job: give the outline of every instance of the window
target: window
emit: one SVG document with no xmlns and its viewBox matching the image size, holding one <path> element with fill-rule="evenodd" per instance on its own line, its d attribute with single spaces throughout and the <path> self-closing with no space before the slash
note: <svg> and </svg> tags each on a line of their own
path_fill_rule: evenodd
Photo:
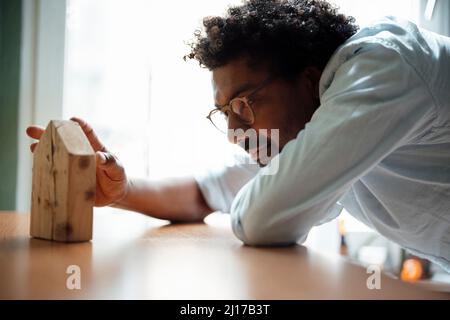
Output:
<svg viewBox="0 0 450 320">
<path fill-rule="evenodd" d="M 336 4 L 341 8 L 341 12 L 354 17 L 359 25 L 363 26 L 368 24 L 374 20 L 381 17 L 390 15 L 405 19 L 415 23 L 419 22 L 419 0 L 398 0 L 394 1 L 388 0 L 366 1 L 349 0 L 336 0 L 330 1 Z"/>
<path fill-rule="evenodd" d="M 174 2 L 140 0 L 125 1 L 115 0 L 68 0 L 68 9 L 66 43 L 66 62 L 64 104 L 63 114 L 65 118 L 75 115 L 83 117 L 91 123 L 108 148 L 120 158 L 130 176 L 145 176 L 153 178 L 186 175 L 221 163 L 228 157 L 230 148 L 225 138 L 212 127 L 205 117 L 214 104 L 209 71 L 200 68 L 195 61 L 183 61 L 183 56 L 190 50 L 185 41 L 192 39 L 195 29 L 199 27 L 204 16 L 223 13 L 232 0 Z"/>
</svg>

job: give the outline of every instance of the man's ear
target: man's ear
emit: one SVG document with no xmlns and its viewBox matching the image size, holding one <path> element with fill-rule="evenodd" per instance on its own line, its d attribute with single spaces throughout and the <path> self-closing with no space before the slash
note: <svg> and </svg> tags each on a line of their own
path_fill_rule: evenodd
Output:
<svg viewBox="0 0 450 320">
<path fill-rule="evenodd" d="M 314 99 L 319 99 L 320 94 L 319 93 L 319 84 L 322 73 L 317 67 L 313 66 L 308 66 L 303 70 L 302 75 L 304 80 L 306 80 L 309 87 L 313 95 Z"/>
</svg>

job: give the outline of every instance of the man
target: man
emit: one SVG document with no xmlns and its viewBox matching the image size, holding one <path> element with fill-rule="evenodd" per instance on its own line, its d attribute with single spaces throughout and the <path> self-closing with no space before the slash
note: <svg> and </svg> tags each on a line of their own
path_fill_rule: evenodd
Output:
<svg viewBox="0 0 450 320">
<path fill-rule="evenodd" d="M 352 18 L 340 14 L 327 2 L 315 0 L 254 0 L 229 9 L 226 16 L 204 18 L 205 33 L 197 33 L 188 58 L 193 58 L 212 71 L 216 108 L 208 117 L 219 127 L 215 116 L 223 112 L 229 129 L 255 130 L 278 129 L 279 137 L 276 142 L 269 133 L 267 145 L 250 149 L 245 136 L 229 135 L 230 142 L 241 144 L 259 163 L 261 148 L 275 146 L 280 152 L 262 169 L 256 170 L 242 164 L 203 176 L 157 182 L 127 178 L 117 158 L 110 153 L 98 139 L 90 126 L 80 119 L 73 118 L 83 129 L 97 153 L 97 206 L 111 205 L 174 221 L 199 221 L 215 210 L 230 212 L 233 230 L 237 237 L 248 245 L 286 245 L 304 241 L 311 228 L 336 217 L 344 206 L 355 217 L 390 239 L 420 255 L 438 263 L 450 272 L 450 39 L 420 29 L 408 22 L 387 18 L 359 31 Z M 39 139 L 43 129 L 33 125 L 28 130 L 29 136 Z M 266 174 L 276 159 L 278 168 L 274 174 Z"/>
</svg>

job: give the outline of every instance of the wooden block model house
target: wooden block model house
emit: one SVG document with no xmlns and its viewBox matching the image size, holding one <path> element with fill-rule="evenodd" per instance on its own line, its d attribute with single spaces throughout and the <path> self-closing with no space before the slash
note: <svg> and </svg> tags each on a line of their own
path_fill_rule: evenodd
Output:
<svg viewBox="0 0 450 320">
<path fill-rule="evenodd" d="M 95 154 L 87 138 L 78 124 L 71 121 L 53 121 L 49 123 L 34 152 L 33 167 L 30 233 L 32 237 L 65 242 L 73 242 L 88 241 L 92 239 L 93 219 L 93 208 L 95 199 L 96 179 L 96 173 Z"/>
</svg>

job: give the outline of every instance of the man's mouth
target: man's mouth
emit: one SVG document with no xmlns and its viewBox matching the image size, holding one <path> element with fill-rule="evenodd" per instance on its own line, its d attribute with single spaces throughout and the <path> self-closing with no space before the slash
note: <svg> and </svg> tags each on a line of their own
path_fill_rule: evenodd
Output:
<svg viewBox="0 0 450 320">
<path fill-rule="evenodd" d="M 272 149 L 272 144 L 270 139 L 267 140 L 267 142 L 261 145 L 258 142 L 257 146 L 253 146 L 255 145 L 250 146 L 248 139 L 247 139 L 240 142 L 239 141 L 239 146 L 240 146 L 248 153 L 252 160 L 258 163 L 261 167 L 265 166 L 269 163 L 271 158 L 276 155 Z M 254 148 L 249 148 L 252 147 Z"/>
<path fill-rule="evenodd" d="M 238 142 L 238 145 L 242 148 L 249 154 L 252 156 L 258 154 L 258 151 L 262 146 L 257 143 L 253 142 L 253 145 L 251 145 L 250 141 L 248 138 Z M 256 147 L 255 145 L 256 143 Z"/>
</svg>

